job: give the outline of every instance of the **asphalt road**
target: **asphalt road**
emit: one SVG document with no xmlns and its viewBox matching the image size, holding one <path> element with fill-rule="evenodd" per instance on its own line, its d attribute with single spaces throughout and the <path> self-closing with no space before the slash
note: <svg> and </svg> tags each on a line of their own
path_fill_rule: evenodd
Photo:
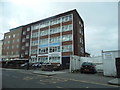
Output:
<svg viewBox="0 0 120 90">
<path fill-rule="evenodd" d="M 84 82 L 74 79 L 68 79 L 64 77 L 57 77 L 57 75 L 51 76 L 47 76 L 34 74 L 32 73 L 28 70 L 29 71 L 25 70 L 3 70 L 2 73 L 2 88 L 118 88 L 118 87 L 110 85 L 91 83 L 92 82 L 86 82 L 82 81 Z"/>
</svg>

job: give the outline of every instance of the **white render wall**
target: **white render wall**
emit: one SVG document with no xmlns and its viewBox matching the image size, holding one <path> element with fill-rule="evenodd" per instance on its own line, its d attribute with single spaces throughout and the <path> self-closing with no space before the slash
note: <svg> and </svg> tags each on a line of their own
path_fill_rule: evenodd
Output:
<svg viewBox="0 0 120 90">
<path fill-rule="evenodd" d="M 103 51 L 102 53 L 103 59 L 103 67 L 104 75 L 107 76 L 116 76 L 117 74 L 116 69 L 115 58 L 119 57 L 118 54 L 119 56 L 118 52 L 120 53 L 120 51 L 116 50 L 118 51 Z"/>
<path fill-rule="evenodd" d="M 96 66 L 97 72 L 103 72 L 103 65 L 102 60 L 102 56 L 90 57 L 82 57 L 71 55 L 70 60 L 70 73 L 72 70 L 76 70 L 80 69 L 83 62 L 91 62 L 95 64 Z"/>
</svg>

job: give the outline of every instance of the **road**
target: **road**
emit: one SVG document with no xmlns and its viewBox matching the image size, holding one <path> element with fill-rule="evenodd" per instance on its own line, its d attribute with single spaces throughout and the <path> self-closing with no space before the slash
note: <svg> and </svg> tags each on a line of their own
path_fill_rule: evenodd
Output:
<svg viewBox="0 0 120 90">
<path fill-rule="evenodd" d="M 25 70 L 3 70 L 2 73 L 2 88 L 118 88 L 117 86 L 104 84 L 92 83 L 90 82 L 80 81 L 76 79 L 70 79 L 63 77 L 58 77 L 58 75 L 50 76 L 40 75 L 31 73 L 31 71 L 27 70 L 29 71 Z M 59 75 L 61 76 L 60 73 Z"/>
</svg>

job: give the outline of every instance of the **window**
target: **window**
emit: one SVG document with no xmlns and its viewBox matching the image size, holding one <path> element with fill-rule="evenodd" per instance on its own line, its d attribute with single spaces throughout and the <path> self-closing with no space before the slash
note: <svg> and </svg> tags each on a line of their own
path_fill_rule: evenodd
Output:
<svg viewBox="0 0 120 90">
<path fill-rule="evenodd" d="M 40 45 L 43 45 L 48 44 L 48 38 L 46 39 L 41 39 L 39 42 Z"/>
<path fill-rule="evenodd" d="M 26 33 L 26 31 L 23 31 L 23 35 L 27 34 Z"/>
<path fill-rule="evenodd" d="M 82 31 L 81 32 L 81 27 L 79 30 L 80 35 Z"/>
<path fill-rule="evenodd" d="M 12 49 L 14 49 L 14 46 L 12 46 Z"/>
<path fill-rule="evenodd" d="M 71 41 L 72 39 L 72 34 L 68 34 L 70 35 L 63 35 L 62 37 L 62 41 Z"/>
<path fill-rule="evenodd" d="M 48 57 L 38 57 L 38 62 L 48 63 Z"/>
<path fill-rule="evenodd" d="M 82 36 L 84 33 L 82 29 L 81 34 Z"/>
<path fill-rule="evenodd" d="M 37 58 L 31 58 L 31 62 L 35 62 L 33 63 L 37 62 Z"/>
<path fill-rule="evenodd" d="M 38 45 L 38 40 L 34 40 L 36 41 L 32 41 L 31 44 L 33 46 Z"/>
<path fill-rule="evenodd" d="M 14 42 L 16 40 L 13 40 L 13 44 Z"/>
<path fill-rule="evenodd" d="M 30 31 L 30 28 L 28 26 L 27 31 Z"/>
<path fill-rule="evenodd" d="M 31 54 L 37 54 L 37 49 L 32 49 L 31 52 Z"/>
<path fill-rule="evenodd" d="M 43 30 L 45 31 L 40 31 L 40 36 L 48 35 L 48 30 Z"/>
<path fill-rule="evenodd" d="M 53 25 L 61 23 L 61 18 L 58 18 L 50 21 L 50 25 Z"/>
<path fill-rule="evenodd" d="M 53 57 L 49 57 L 50 62 L 53 63 L 60 63 L 60 57 L 59 56 L 55 56 Z"/>
<path fill-rule="evenodd" d="M 72 51 L 72 45 L 66 45 L 62 46 L 62 52 L 65 52 Z"/>
<path fill-rule="evenodd" d="M 11 37 L 9 34 L 9 39 Z"/>
<path fill-rule="evenodd" d="M 80 43 L 83 44 L 83 40 L 81 36 L 80 41 Z"/>
<path fill-rule="evenodd" d="M 16 55 L 18 55 L 18 52 L 16 50 Z"/>
<path fill-rule="evenodd" d="M 26 47 L 29 46 L 29 43 L 26 43 L 25 45 Z"/>
<path fill-rule="evenodd" d="M 15 37 L 15 34 L 13 34 L 13 37 Z"/>
<path fill-rule="evenodd" d="M 32 38 L 34 38 L 38 37 L 38 32 L 34 32 L 36 33 L 32 33 Z"/>
<path fill-rule="evenodd" d="M 41 28 L 49 26 L 49 21 L 44 22 L 40 23 L 40 26 Z"/>
<path fill-rule="evenodd" d="M 62 26 L 62 31 L 67 31 L 72 30 L 72 24 L 68 25 Z"/>
<path fill-rule="evenodd" d="M 8 44 L 10 44 L 10 41 L 8 41 Z"/>
<path fill-rule="evenodd" d="M 17 39 L 17 42 L 19 42 L 19 39 Z"/>
<path fill-rule="evenodd" d="M 84 43 L 82 38 L 82 45 Z"/>
<path fill-rule="evenodd" d="M 6 41 L 3 43 L 6 44 Z"/>
<path fill-rule="evenodd" d="M 18 37 L 20 35 L 18 32 Z"/>
<path fill-rule="evenodd" d="M 83 27 L 83 24 L 81 22 L 81 27 Z"/>
<path fill-rule="evenodd" d="M 24 48 L 26 47 L 22 46 L 22 50 L 26 49 Z"/>
<path fill-rule="evenodd" d="M 23 37 L 22 42 L 25 42 L 25 38 L 24 39 Z"/>
<path fill-rule="evenodd" d="M 81 50 L 80 49 L 81 53 L 84 53 L 84 48 L 83 47 L 80 48 Z"/>
<path fill-rule="evenodd" d="M 16 48 L 19 48 L 19 45 L 16 45 Z"/>
<path fill-rule="evenodd" d="M 81 25 L 82 24 L 79 20 L 79 25 Z"/>
<path fill-rule="evenodd" d="M 82 38 L 80 38 L 80 43 L 82 43 Z"/>
<path fill-rule="evenodd" d="M 51 28 L 50 30 L 50 34 L 59 33 L 60 31 L 60 27 L 56 27 L 58 28 Z"/>
<path fill-rule="evenodd" d="M 13 52 L 11 52 L 11 55 L 13 55 Z"/>
<path fill-rule="evenodd" d="M 72 19 L 72 15 L 68 15 L 63 17 L 62 18 L 62 22 L 65 22 L 73 20 Z"/>
<path fill-rule="evenodd" d="M 21 54 L 21 57 L 25 56 L 23 55 L 25 54 Z"/>
<path fill-rule="evenodd" d="M 58 47 L 50 47 L 50 52 L 60 52 L 60 46 L 56 46 Z"/>
<path fill-rule="evenodd" d="M 11 48 L 9 47 L 8 45 L 7 49 Z"/>
<path fill-rule="evenodd" d="M 61 42 L 60 37 L 61 36 L 57 37 L 50 38 L 50 43 L 54 43 Z"/>
<path fill-rule="evenodd" d="M 48 52 L 48 48 L 40 48 L 39 50 L 39 54 L 49 53 Z"/>
<path fill-rule="evenodd" d="M 31 30 L 35 30 L 39 29 L 39 24 L 34 24 L 36 25 L 31 26 Z"/>
<path fill-rule="evenodd" d="M 29 35 L 26 35 L 26 39 L 29 39 Z"/>
<path fill-rule="evenodd" d="M 28 50 L 27 51 L 26 49 L 25 54 L 28 54 Z"/>
</svg>

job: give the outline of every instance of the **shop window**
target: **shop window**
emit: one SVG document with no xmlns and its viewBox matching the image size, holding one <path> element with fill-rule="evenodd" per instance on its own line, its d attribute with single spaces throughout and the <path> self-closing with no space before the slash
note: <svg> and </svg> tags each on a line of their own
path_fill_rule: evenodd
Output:
<svg viewBox="0 0 120 90">
<path fill-rule="evenodd" d="M 55 56 L 53 57 L 49 57 L 49 61 L 52 63 L 60 63 L 60 57 L 59 56 Z"/>
<path fill-rule="evenodd" d="M 40 48 L 39 50 L 39 54 L 49 53 L 48 52 L 48 48 Z"/>
<path fill-rule="evenodd" d="M 60 46 L 56 46 L 58 47 L 50 47 L 50 52 L 60 52 Z"/>
</svg>

